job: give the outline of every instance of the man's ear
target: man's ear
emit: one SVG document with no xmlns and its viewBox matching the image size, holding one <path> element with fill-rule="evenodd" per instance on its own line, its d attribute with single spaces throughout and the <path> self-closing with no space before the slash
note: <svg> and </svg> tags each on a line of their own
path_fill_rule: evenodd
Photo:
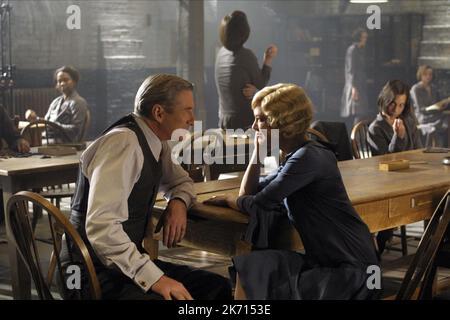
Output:
<svg viewBox="0 0 450 320">
<path fill-rule="evenodd" d="M 152 111 L 151 111 L 153 119 L 159 123 L 161 123 L 163 118 L 164 112 L 165 112 L 163 106 L 159 104 L 154 104 L 152 108 Z"/>
</svg>

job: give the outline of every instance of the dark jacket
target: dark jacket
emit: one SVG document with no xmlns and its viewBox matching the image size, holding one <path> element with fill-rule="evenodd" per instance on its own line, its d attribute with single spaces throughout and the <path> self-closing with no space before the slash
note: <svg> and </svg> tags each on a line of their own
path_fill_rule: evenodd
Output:
<svg viewBox="0 0 450 320">
<path fill-rule="evenodd" d="M 4 139 L 8 145 L 10 149 L 16 149 L 17 147 L 17 140 L 21 138 L 20 133 L 16 129 L 13 122 L 9 117 L 7 113 L 4 108 L 0 105 L 0 139 Z M 0 142 L 0 149 L 1 147 L 1 140 Z"/>
<path fill-rule="evenodd" d="M 345 61 L 345 84 L 341 100 L 341 117 L 358 116 L 366 115 L 370 113 L 367 94 L 367 85 L 366 62 L 364 48 L 359 48 L 355 42 L 347 49 Z M 359 96 L 359 101 L 353 101 L 351 97 L 352 87 L 354 87 L 358 90 Z"/>
<path fill-rule="evenodd" d="M 215 80 L 219 97 L 219 118 L 228 117 L 233 118 L 228 121 L 233 122 L 233 127 L 226 126 L 224 129 L 235 129 L 240 128 L 244 129 L 252 124 L 253 120 L 253 113 L 251 107 L 251 99 L 247 99 L 242 92 L 246 84 L 253 84 L 256 88 L 261 89 L 268 83 L 271 72 L 271 67 L 264 65 L 260 68 L 256 57 L 252 51 L 243 47 L 235 51 L 230 51 L 222 47 L 217 54 L 215 66 Z"/>
<path fill-rule="evenodd" d="M 80 96 L 75 90 L 70 97 L 68 97 L 65 101 L 62 95 L 54 99 L 50 105 L 45 117 L 45 119 L 56 123 L 62 127 L 75 142 L 79 141 L 83 138 L 81 135 L 86 123 L 88 108 L 85 99 Z"/>
<path fill-rule="evenodd" d="M 378 114 L 375 120 L 370 124 L 367 139 L 373 155 L 380 155 L 422 148 L 420 133 L 417 128 L 416 118 L 412 115 L 409 115 L 403 118 L 403 120 L 406 130 L 406 136 L 402 139 L 396 135 L 392 127 L 382 115 Z"/>
</svg>

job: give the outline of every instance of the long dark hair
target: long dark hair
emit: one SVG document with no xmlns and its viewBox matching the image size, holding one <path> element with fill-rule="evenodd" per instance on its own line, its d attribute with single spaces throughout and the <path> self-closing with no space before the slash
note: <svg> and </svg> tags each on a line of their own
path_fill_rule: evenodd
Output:
<svg viewBox="0 0 450 320">
<path fill-rule="evenodd" d="M 241 11 L 234 11 L 234 12 L 226 16 L 222 19 L 219 31 L 220 40 L 223 46 L 227 49 L 231 51 L 235 51 L 241 48 L 246 41 L 249 37 L 250 31 L 250 27 L 248 23 L 247 17 L 245 13 Z"/>
<path fill-rule="evenodd" d="M 410 89 L 408 85 L 403 82 L 399 80 L 389 80 L 384 86 L 379 94 L 377 102 L 380 113 L 390 114 L 389 107 L 395 100 L 396 96 L 401 95 L 406 95 L 406 100 L 404 109 L 401 115 L 402 118 L 409 114 L 411 110 L 409 95 Z"/>
</svg>

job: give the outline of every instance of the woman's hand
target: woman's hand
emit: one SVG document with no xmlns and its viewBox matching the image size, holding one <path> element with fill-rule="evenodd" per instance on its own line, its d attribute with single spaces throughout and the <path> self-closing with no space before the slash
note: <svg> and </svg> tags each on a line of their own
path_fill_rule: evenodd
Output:
<svg viewBox="0 0 450 320">
<path fill-rule="evenodd" d="M 30 122 L 36 121 L 38 119 L 37 115 L 35 111 L 31 109 L 27 109 L 25 113 L 25 119 Z"/>
<path fill-rule="evenodd" d="M 221 195 L 217 196 L 213 196 L 209 199 L 205 200 L 203 203 L 207 205 L 211 205 L 223 207 L 228 207 L 236 210 L 240 210 L 239 209 L 237 205 L 237 200 L 235 197 L 228 195 Z"/>
<path fill-rule="evenodd" d="M 255 150 L 258 150 L 261 144 L 267 143 L 266 142 L 267 138 L 264 134 L 263 132 L 259 131 L 255 131 L 254 144 Z"/>
<path fill-rule="evenodd" d="M 247 83 L 243 89 L 242 91 L 245 98 L 250 99 L 248 100 L 252 99 L 257 90 L 257 88 L 253 85 L 249 83 Z"/>
<path fill-rule="evenodd" d="M 403 120 L 399 118 L 398 118 L 394 120 L 393 127 L 394 132 L 398 135 L 397 136 L 401 138 L 402 139 L 405 137 L 406 133 L 406 129 L 404 125 Z"/>
<path fill-rule="evenodd" d="M 264 57 L 264 64 L 270 66 L 271 66 L 273 58 L 275 58 L 278 52 L 278 48 L 274 45 L 272 44 L 265 50 Z"/>
<path fill-rule="evenodd" d="M 267 143 L 267 138 L 265 134 L 260 131 L 255 131 L 254 130 L 255 134 L 253 141 L 253 146 L 254 146 L 250 161 L 250 164 L 260 164 L 262 163 L 260 157 L 260 146 L 266 143 Z"/>
</svg>

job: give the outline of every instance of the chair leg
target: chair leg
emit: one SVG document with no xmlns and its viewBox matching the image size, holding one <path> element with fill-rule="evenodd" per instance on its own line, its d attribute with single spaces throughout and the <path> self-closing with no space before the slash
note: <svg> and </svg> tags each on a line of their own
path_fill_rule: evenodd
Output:
<svg viewBox="0 0 450 320">
<path fill-rule="evenodd" d="M 32 228 L 33 232 L 35 231 L 37 223 L 38 223 L 38 219 L 42 217 L 43 216 L 42 209 L 42 208 L 37 207 L 36 209 L 33 205 L 33 214 L 31 224 L 32 224 Z"/>
<path fill-rule="evenodd" d="M 428 269 L 424 276 L 423 283 L 420 291 L 419 298 L 421 300 L 429 300 L 433 299 L 435 288 L 436 290 L 435 282 L 437 274 L 437 267 L 435 263 L 433 263 Z"/>
<path fill-rule="evenodd" d="M 426 135 L 425 143 L 425 147 L 430 147 L 430 135 L 428 132 Z"/>
<path fill-rule="evenodd" d="M 407 256 L 408 254 L 407 240 L 406 231 L 406 226 L 404 225 L 400 227 L 401 236 L 401 240 L 402 254 L 403 256 Z"/>
</svg>

